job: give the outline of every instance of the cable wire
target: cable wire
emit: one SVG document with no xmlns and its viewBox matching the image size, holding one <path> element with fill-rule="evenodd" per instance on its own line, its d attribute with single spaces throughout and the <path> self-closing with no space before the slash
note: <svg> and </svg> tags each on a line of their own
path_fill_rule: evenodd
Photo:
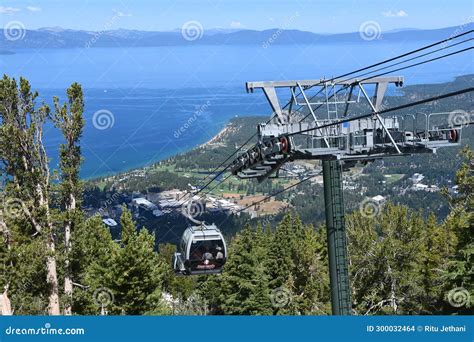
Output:
<svg viewBox="0 0 474 342">
<path fill-rule="evenodd" d="M 363 82 L 372 78 L 378 77 L 389 74 L 394 72 L 411 68 L 420 65 L 444 58 L 473 49 L 473 47 L 469 47 L 464 49 L 458 50 L 454 52 L 436 57 L 431 59 L 416 63 L 396 69 L 391 70 L 386 72 L 375 75 L 370 76 L 360 80 L 358 80 L 353 83 L 344 86 L 338 90 L 328 98 L 328 100 L 332 98 L 340 92 L 348 88 L 353 85 L 358 83 Z M 311 113 L 311 110 L 307 115 L 298 121 L 300 122 L 304 121 Z M 312 110 L 314 112 L 320 108 L 324 104 L 321 104 Z M 351 78 L 341 81 L 342 82 L 346 82 L 355 78 L 351 76 Z M 401 62 L 393 64 L 395 65 L 401 64 L 408 61 L 408 60 Z M 430 54 L 438 51 L 432 51 L 424 55 Z M 384 67 L 377 70 L 382 70 L 388 67 Z M 315 97 L 312 97 L 308 100 L 310 101 Z M 468 41 L 473 39 L 469 39 Z"/>
<path fill-rule="evenodd" d="M 401 55 L 390 58 L 363 68 L 334 77 L 330 79 L 319 82 L 306 89 L 308 89 L 319 84 L 324 84 L 325 82 L 329 82 L 384 64 L 413 54 L 447 42 L 451 41 L 460 37 L 474 32 L 474 30 L 471 30 L 451 37 L 405 53 Z M 358 82 L 360 82 L 375 77 L 388 74 L 389 73 L 402 70 L 443 58 L 472 49 L 472 47 L 462 50 L 425 61 L 417 63 L 407 66 L 374 76 L 369 77 Z M 257 135 L 257 133 L 255 133 L 250 137 L 215 168 L 200 182 L 202 183 L 207 179 L 226 163 Z M 392 66 L 398 65 L 419 58 L 463 43 L 472 40 L 472 38 L 450 45 L 410 59 L 393 64 L 393 65 L 371 71 L 359 76 L 367 75 L 373 72 L 382 70 Z M 192 198 L 200 193 L 225 172 L 233 163 L 229 163 L 225 168 L 220 171 L 210 180 L 194 194 L 192 194 Z M 331 98 L 336 94 L 343 89 L 347 89 L 348 85 L 340 89 L 329 98 Z M 289 101 L 282 109 L 286 108 L 290 103 Z M 309 112 L 300 122 L 309 116 Z M 271 121 L 272 117 L 266 122 L 268 123 Z M 317 110 L 321 105 L 320 105 L 314 110 Z M 222 181 L 217 184 L 223 183 Z M 229 176 L 225 178 L 226 180 Z"/>
<path fill-rule="evenodd" d="M 441 95 L 436 96 L 402 105 L 378 111 L 379 112 L 373 112 L 350 118 L 338 120 L 327 124 L 324 124 L 320 126 L 286 134 L 288 136 L 290 136 L 307 132 L 321 129 L 348 122 L 360 119 L 371 117 L 376 114 L 383 114 L 411 107 L 422 104 L 439 100 L 450 97 L 455 96 L 474 91 L 474 87 L 470 87 L 457 91 Z"/>
<path fill-rule="evenodd" d="M 319 175 L 323 172 L 319 172 L 319 173 L 309 176 L 294 184 L 283 189 L 270 194 L 266 196 L 262 199 L 254 202 L 241 209 L 240 209 L 233 214 L 237 214 L 253 206 L 265 201 L 266 200 L 270 198 L 278 195 L 305 182 Z M 221 226 L 228 220 L 230 216 L 229 216 L 218 225 Z"/>
<path fill-rule="evenodd" d="M 474 30 L 469 30 L 469 31 L 453 36 L 431 44 L 425 46 L 408 52 L 401 55 L 396 56 L 371 65 L 366 67 L 361 68 L 355 71 L 344 74 L 315 84 L 308 88 L 308 89 L 314 86 L 322 84 L 326 82 L 331 82 L 337 79 L 345 77 L 377 66 L 399 59 L 430 48 L 451 41 L 460 37 L 474 32 Z M 289 105 L 291 101 L 282 108 L 285 109 Z"/>
</svg>

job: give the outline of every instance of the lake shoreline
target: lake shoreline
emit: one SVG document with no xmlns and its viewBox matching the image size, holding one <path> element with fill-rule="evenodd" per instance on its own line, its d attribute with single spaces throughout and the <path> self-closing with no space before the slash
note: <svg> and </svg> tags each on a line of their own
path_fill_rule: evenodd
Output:
<svg viewBox="0 0 474 342">
<path fill-rule="evenodd" d="M 232 134 L 232 122 L 235 118 L 235 116 L 229 116 L 229 118 L 225 121 L 212 127 L 212 126 L 206 127 L 206 129 L 213 128 L 214 132 L 211 137 L 204 142 L 191 144 L 182 148 L 173 150 L 155 159 L 149 159 L 143 163 L 137 163 L 121 170 L 89 175 L 81 178 L 85 181 L 89 181 L 94 182 L 109 177 L 125 174 L 136 171 L 152 168 L 155 164 L 169 160 L 176 156 L 185 154 L 194 150 L 218 147 L 222 146 L 221 140 L 227 135 Z M 473 73 L 469 73 L 464 75 L 453 77 L 453 81 L 443 82 L 447 85 L 450 84 L 461 83 L 463 78 L 468 79 L 474 77 Z M 417 89 L 412 84 L 399 89 L 405 96 L 405 92 L 412 92 Z M 424 83 L 420 90 L 437 86 L 439 84 L 433 83 Z M 248 117 L 252 117 L 249 115 L 238 116 L 242 119 Z M 263 113 L 262 118 L 267 117 Z"/>
<path fill-rule="evenodd" d="M 89 177 L 81 177 L 82 180 L 88 182 L 95 182 L 105 178 L 122 175 L 151 168 L 154 164 L 166 161 L 176 156 L 181 155 L 194 150 L 197 149 L 209 148 L 214 144 L 218 142 L 221 137 L 228 133 L 231 127 L 230 122 L 231 124 L 232 119 L 229 119 L 224 125 L 212 138 L 203 143 L 194 146 L 190 148 L 177 153 L 172 153 L 169 155 L 141 165 L 133 166 L 127 169 L 121 171 L 102 174 Z"/>
</svg>

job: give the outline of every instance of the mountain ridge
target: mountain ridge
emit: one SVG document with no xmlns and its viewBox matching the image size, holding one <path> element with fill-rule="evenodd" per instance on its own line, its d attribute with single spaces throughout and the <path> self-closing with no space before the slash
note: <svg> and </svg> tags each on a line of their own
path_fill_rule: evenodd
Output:
<svg viewBox="0 0 474 342">
<path fill-rule="evenodd" d="M 58 27 L 47 27 L 34 30 L 24 30 L 20 32 L 22 36 L 18 39 L 18 32 L 9 33 L 8 29 L 3 29 L 0 38 L 0 48 L 6 49 L 25 48 L 54 48 L 109 47 L 147 47 L 189 45 L 261 45 L 265 47 L 269 45 L 314 44 L 386 42 L 402 41 L 439 40 L 472 30 L 474 26 L 473 22 L 463 25 L 438 29 L 408 29 L 392 30 L 385 32 L 369 31 L 365 33 L 355 32 L 331 34 L 315 33 L 307 31 L 273 28 L 260 31 L 245 29 L 238 30 L 214 29 L 202 30 L 198 27 L 193 31 L 183 32 L 175 30 L 171 31 L 147 31 L 123 29 L 112 30 L 94 31 L 66 29 Z M 12 40 L 13 33 L 17 34 Z"/>
</svg>

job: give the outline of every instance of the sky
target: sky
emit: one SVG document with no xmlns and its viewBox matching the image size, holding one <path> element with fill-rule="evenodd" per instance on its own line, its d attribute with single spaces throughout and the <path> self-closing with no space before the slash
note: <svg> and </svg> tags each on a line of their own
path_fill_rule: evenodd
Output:
<svg viewBox="0 0 474 342">
<path fill-rule="evenodd" d="M 167 31 L 180 28 L 188 21 L 198 21 L 204 29 L 219 28 L 233 28 L 262 30 L 272 28 L 296 29 L 320 33 L 356 32 L 365 21 L 376 21 L 383 32 L 403 28 L 416 28 L 429 29 L 460 25 L 474 19 L 474 1 L 466 0 L 307 0 L 176 0 L 1 0 L 0 5 L 1 28 L 13 21 L 19 21 L 28 29 L 35 29 L 43 27 L 57 27 L 97 31 L 122 28 L 152 31 Z"/>
</svg>

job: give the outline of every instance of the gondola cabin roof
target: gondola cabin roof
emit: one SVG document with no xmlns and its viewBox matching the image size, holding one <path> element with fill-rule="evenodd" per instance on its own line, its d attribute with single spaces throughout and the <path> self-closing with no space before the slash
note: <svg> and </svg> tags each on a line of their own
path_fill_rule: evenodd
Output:
<svg viewBox="0 0 474 342">
<path fill-rule="evenodd" d="M 183 240 L 189 241 L 190 240 L 218 240 L 222 239 L 222 235 L 219 229 L 213 224 L 209 225 L 193 226 L 188 227 L 183 234 Z"/>
</svg>

